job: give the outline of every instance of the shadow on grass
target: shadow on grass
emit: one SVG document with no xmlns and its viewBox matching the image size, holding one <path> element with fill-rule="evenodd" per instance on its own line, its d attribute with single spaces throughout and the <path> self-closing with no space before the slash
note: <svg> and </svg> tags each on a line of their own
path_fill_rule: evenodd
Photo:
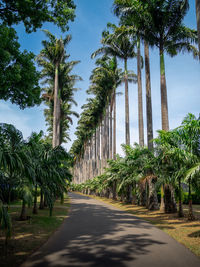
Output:
<svg viewBox="0 0 200 267">
<path fill-rule="evenodd" d="M 68 206 L 62 206 L 55 206 L 54 212 L 52 217 L 49 217 L 49 209 L 39 210 L 37 215 L 32 215 L 32 208 L 27 208 L 27 215 L 30 216 L 30 219 L 25 221 L 20 221 L 19 218 L 21 207 L 11 206 L 10 211 L 13 226 L 11 238 L 6 247 L 5 245 L 4 236 L 2 232 L 0 232 L 0 267 L 6 266 L 13 267 L 19 266 L 27 257 L 31 253 L 32 253 L 42 245 L 48 238 L 48 236 L 54 232 L 62 222 L 65 217 L 68 210 Z"/>
<path fill-rule="evenodd" d="M 190 237 L 195 238 L 193 237 L 197 238 L 200 238 L 200 230 L 195 232 L 194 232 L 188 235 Z"/>
</svg>

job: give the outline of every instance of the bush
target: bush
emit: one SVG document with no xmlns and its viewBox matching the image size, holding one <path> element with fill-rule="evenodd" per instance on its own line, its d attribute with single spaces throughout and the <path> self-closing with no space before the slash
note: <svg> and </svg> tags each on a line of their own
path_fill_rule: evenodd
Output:
<svg viewBox="0 0 200 267">
<path fill-rule="evenodd" d="M 192 203 L 195 204 L 200 204 L 200 195 L 196 194 L 197 193 L 192 193 Z M 188 193 L 189 192 L 184 192 L 184 199 L 183 204 L 189 204 Z"/>
<path fill-rule="evenodd" d="M 200 206 L 200 194 L 194 193 L 193 191 L 192 196 L 192 203 L 195 204 L 199 204 Z M 182 191 L 182 203 L 187 205 L 188 203 L 189 205 L 188 192 L 186 192 Z M 159 192 L 157 194 L 159 204 L 161 200 L 161 193 Z M 175 189 L 175 196 L 177 203 L 178 201 L 178 193 Z"/>
</svg>

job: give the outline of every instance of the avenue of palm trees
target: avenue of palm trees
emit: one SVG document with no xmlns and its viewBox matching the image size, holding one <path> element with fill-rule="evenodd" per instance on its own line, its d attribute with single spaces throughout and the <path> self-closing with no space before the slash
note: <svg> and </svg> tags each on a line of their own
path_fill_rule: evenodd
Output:
<svg viewBox="0 0 200 267">
<path fill-rule="evenodd" d="M 165 54 L 174 57 L 180 53 L 189 53 L 195 60 L 199 60 L 200 36 L 200 1 L 196 0 L 197 31 L 184 26 L 183 20 L 189 8 L 188 0 L 114 0 L 112 11 L 118 19 L 118 25 L 107 23 L 106 28 L 99 36 L 101 47 L 94 50 L 90 57 L 96 62 L 90 76 L 90 85 L 87 89 L 88 98 L 82 109 L 81 117 L 74 109 L 77 105 L 74 95 L 77 90 L 76 83 L 83 80 L 80 76 L 74 73 L 74 69 L 81 61 L 71 59 L 67 49 L 72 37 L 67 33 L 69 20 L 73 21 L 75 6 L 72 0 L 68 1 L 35 1 L 30 1 L 30 7 L 23 1 L 16 1 L 16 5 L 7 1 L 0 1 L 0 20 L 0 33 L 4 42 L 1 48 L 2 52 L 1 78 L 7 80 L 1 84 L 0 99 L 9 100 L 23 109 L 44 103 L 45 107 L 44 114 L 47 127 L 47 134 L 33 132 L 26 140 L 18 129 L 10 124 L 0 122 L 0 224 L 5 233 L 6 242 L 11 234 L 11 222 L 9 214 L 9 205 L 13 196 L 21 200 L 22 207 L 19 220 L 27 220 L 26 207 L 32 205 L 33 214 L 37 214 L 39 209 L 49 208 L 49 215 L 52 216 L 55 200 L 60 198 L 62 203 L 64 194 L 71 183 L 71 188 L 85 193 L 103 196 L 145 206 L 150 210 L 160 209 L 167 213 L 177 212 L 176 202 L 179 202 L 178 215 L 183 216 L 182 202 L 184 194 L 182 184 L 187 187 L 187 198 L 189 205 L 189 220 L 194 219 L 192 208 L 192 200 L 199 201 L 200 183 L 199 177 L 200 165 L 200 118 L 190 113 L 183 120 L 181 125 L 170 131 L 165 64 Z M 20 53 L 16 30 L 10 26 L 19 23 L 24 24 L 27 33 L 42 27 L 44 22 L 54 23 L 62 30 L 63 37 L 58 38 L 47 30 L 43 30 L 46 39 L 42 41 L 42 49 L 33 62 L 34 55 L 25 51 Z M 152 99 L 149 48 L 156 48 L 159 54 L 160 72 L 157 76 L 160 81 L 161 111 L 161 119 L 162 129 L 158 131 L 158 138 L 153 137 Z M 130 104 L 129 99 L 131 83 L 137 85 L 138 99 L 138 126 L 139 140 L 138 145 L 130 134 Z M 125 138 L 123 146 L 125 157 L 117 155 L 117 97 L 119 96 L 124 99 L 124 126 Z M 70 140 L 70 127 L 73 123 L 73 116 L 79 118 L 75 139 L 69 153 L 61 146 Z M 134 70 L 127 67 L 132 59 L 137 59 L 137 65 Z M 145 67 L 145 88 L 142 88 L 142 67 Z M 146 126 L 145 128 L 143 111 L 146 104 Z M 30 21 L 23 16 L 24 7 Z M 124 90 L 123 94 L 119 93 L 119 86 L 123 86 Z M 38 8 L 38 16 L 31 17 Z M 39 208 L 37 204 L 38 196 L 40 200 Z M 40 68 L 40 72 L 36 69 L 35 64 Z M 145 90 L 146 99 L 142 97 Z M 120 68 L 120 61 L 124 66 Z"/>
<path fill-rule="evenodd" d="M 96 66 L 90 78 L 91 83 L 88 93 L 93 95 L 83 107 L 83 111 L 79 120 L 76 134 L 77 138 L 72 145 L 71 152 L 74 156 L 74 184 L 74 188 L 82 191 L 114 198 L 118 197 L 125 201 L 130 202 L 134 201 L 151 209 L 159 209 L 157 191 L 161 193 L 160 210 L 167 212 L 176 212 L 175 190 L 178 190 L 179 206 L 179 217 L 183 216 L 181 194 L 181 182 L 188 183 L 190 209 L 189 218 L 193 219 L 192 208 L 191 186 L 196 187 L 199 182 L 199 135 L 200 131 L 199 119 L 189 113 L 178 129 L 170 131 L 168 110 L 167 89 L 164 54 L 174 57 L 179 53 L 189 53 L 197 60 L 199 53 L 197 47 L 198 38 L 197 31 L 190 29 L 183 24 L 183 20 L 189 8 L 188 1 L 161 1 L 115 0 L 113 6 L 113 12 L 119 19 L 119 26 L 108 23 L 107 28 L 102 34 L 101 42 L 103 46 L 90 56 L 96 58 Z M 157 138 L 153 140 L 153 128 L 149 50 L 149 46 L 158 48 L 160 60 L 160 84 L 162 129 Z M 117 87 L 124 82 L 125 112 L 125 139 L 123 147 L 125 154 L 125 159 L 116 155 L 116 103 Z M 128 90 L 130 81 L 138 84 L 138 116 L 139 144 L 131 148 L 130 143 L 135 143 L 130 137 L 129 104 Z M 147 127 L 147 141 L 144 140 L 143 103 L 142 94 L 141 69 L 144 61 L 145 67 Z M 127 61 L 133 58 L 137 58 L 137 74 L 127 69 Z M 140 42 L 144 43 L 144 60 L 141 55 Z M 118 60 L 124 61 L 124 69 L 119 69 Z M 193 136 L 193 145 L 188 143 L 189 136 Z"/>
</svg>

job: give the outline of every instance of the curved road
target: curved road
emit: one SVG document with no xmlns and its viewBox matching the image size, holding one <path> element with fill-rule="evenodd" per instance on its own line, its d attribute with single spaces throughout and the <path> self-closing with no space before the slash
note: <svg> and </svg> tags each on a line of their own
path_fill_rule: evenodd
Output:
<svg viewBox="0 0 200 267">
<path fill-rule="evenodd" d="M 200 267 L 200 260 L 186 248 L 177 242 L 162 231 L 150 224 L 132 215 L 118 209 L 112 206 L 90 198 L 76 194 L 70 192 L 71 202 L 71 206 L 69 216 L 64 222 L 57 232 L 49 239 L 47 243 L 43 246 L 24 263 L 21 267 L 55 267 L 72 266 L 81 267 L 85 266 L 90 267 L 123 267 L 127 266 L 134 267 Z"/>
</svg>

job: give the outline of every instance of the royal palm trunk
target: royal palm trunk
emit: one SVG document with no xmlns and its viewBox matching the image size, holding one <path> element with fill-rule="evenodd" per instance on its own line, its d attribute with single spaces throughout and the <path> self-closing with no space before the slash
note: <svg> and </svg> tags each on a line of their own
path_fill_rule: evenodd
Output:
<svg viewBox="0 0 200 267">
<path fill-rule="evenodd" d="M 102 119 L 101 126 L 101 173 L 102 175 L 103 168 L 104 154 L 104 128 L 103 121 Z"/>
<path fill-rule="evenodd" d="M 100 175 L 100 126 L 98 126 L 97 131 L 97 175 Z"/>
<path fill-rule="evenodd" d="M 107 139 L 107 145 L 106 147 L 107 159 L 111 158 L 110 157 L 110 153 L 109 155 L 110 149 L 110 143 L 109 145 L 110 141 L 109 136 L 110 132 L 109 121 L 109 104 L 106 110 L 106 119 L 107 123 L 106 121 L 107 127 L 107 137 L 106 135 Z"/>
<path fill-rule="evenodd" d="M 97 174 L 97 128 L 95 129 L 94 142 L 94 176 L 98 175 Z"/>
<path fill-rule="evenodd" d="M 161 108 L 162 126 L 162 130 L 169 131 L 169 130 L 168 108 L 167 91 L 165 72 L 164 52 L 164 51 L 162 43 L 160 43 L 160 78 L 161 98 Z M 165 212 L 167 213 L 172 212 L 170 213 L 176 212 L 177 209 L 172 186 L 165 185 L 164 194 L 165 201 L 164 202 L 165 208 Z M 167 197 L 166 195 L 167 193 Z"/>
<path fill-rule="evenodd" d="M 113 158 L 112 151 L 112 147 L 113 143 L 112 140 L 113 136 L 112 121 L 112 107 L 110 104 L 110 133 L 109 131 L 110 137 L 110 144 L 109 145 L 110 149 L 109 154 L 109 158 L 112 159 Z"/>
<path fill-rule="evenodd" d="M 128 87 L 128 83 L 127 66 L 127 59 L 125 59 L 124 62 L 125 68 L 124 66 L 125 72 L 124 78 L 125 84 L 125 137 L 126 145 L 130 145 L 130 133 L 129 116 L 129 102 Z"/>
<path fill-rule="evenodd" d="M 150 141 L 153 139 L 153 127 L 152 112 L 152 108 L 151 91 L 150 73 L 149 50 L 149 47 L 147 43 L 145 41 L 144 45 L 145 51 L 145 65 L 146 91 L 146 108 L 147 126 L 147 144 L 149 149 L 152 150 L 153 148 L 153 142 Z"/>
<path fill-rule="evenodd" d="M 167 91 L 166 83 L 165 70 L 164 53 L 162 45 L 160 48 L 160 79 L 161 97 L 161 108 L 162 126 L 162 130 L 168 131 L 169 129 L 168 109 Z"/>
<path fill-rule="evenodd" d="M 104 168 L 105 166 L 105 162 L 107 158 L 107 109 L 104 117 L 104 138 L 103 136 L 104 142 Z"/>
<path fill-rule="evenodd" d="M 198 39 L 199 54 L 199 60 L 200 58 L 200 0 L 196 0 L 196 13 L 197 25 Z"/>
<path fill-rule="evenodd" d="M 113 158 L 116 159 L 116 87 L 114 90 L 114 100 L 113 107 L 114 109 L 113 114 L 114 112 L 113 117 Z"/>
<path fill-rule="evenodd" d="M 55 70 L 55 74 L 54 91 L 54 103 L 53 120 L 53 148 L 60 145 L 60 102 L 59 89 L 58 72 L 58 64 L 56 64 Z"/>
<path fill-rule="evenodd" d="M 153 150 L 153 141 L 152 143 L 153 135 L 153 128 L 152 109 L 151 90 L 150 70 L 149 50 L 149 47 L 146 41 L 145 43 L 144 41 L 145 64 L 145 70 L 146 90 L 146 107 L 147 127 L 147 145 L 149 150 Z M 159 208 L 158 205 L 157 194 L 155 188 L 154 179 L 149 179 L 148 182 L 149 193 L 147 197 L 146 198 L 147 206 L 148 204 L 148 209 L 152 210 L 156 210 Z"/>
<path fill-rule="evenodd" d="M 137 45 L 137 72 L 138 90 L 138 112 L 139 130 L 139 144 L 140 146 L 144 146 L 144 132 L 143 115 L 143 108 L 142 93 L 142 89 L 141 72 L 141 63 L 140 46 L 140 41 L 138 38 Z"/>
</svg>

